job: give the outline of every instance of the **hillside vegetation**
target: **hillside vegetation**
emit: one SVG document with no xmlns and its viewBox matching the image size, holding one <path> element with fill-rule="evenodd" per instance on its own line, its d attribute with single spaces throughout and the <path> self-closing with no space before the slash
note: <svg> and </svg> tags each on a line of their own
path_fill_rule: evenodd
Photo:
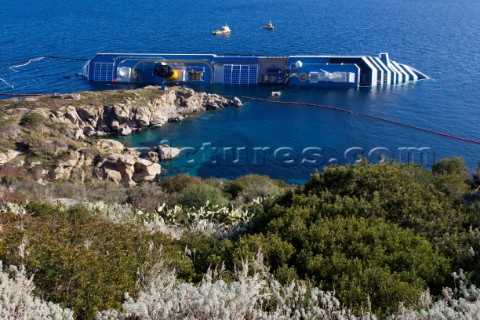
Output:
<svg viewBox="0 0 480 320">
<path fill-rule="evenodd" d="M 479 282 L 480 222 L 478 203 L 479 197 L 461 159 L 448 159 L 436 164 L 431 172 L 416 166 L 391 163 L 378 165 L 362 164 L 353 166 L 324 168 L 323 173 L 314 173 L 305 186 L 292 186 L 265 176 L 249 175 L 232 181 L 178 176 L 126 188 L 103 180 L 86 184 L 67 180 L 38 184 L 26 169 L 5 165 L 0 168 L 0 199 L 2 203 L 0 257 L 4 265 L 24 266 L 24 278 L 34 274 L 32 294 L 71 310 L 76 319 L 161 319 L 184 318 L 201 319 L 218 318 L 273 319 L 336 319 L 370 315 L 422 318 L 429 314 L 472 315 L 478 310 L 478 290 L 471 284 Z M 61 309 L 66 319 L 72 314 Z M 210 303 L 208 308 L 199 300 Z"/>
</svg>

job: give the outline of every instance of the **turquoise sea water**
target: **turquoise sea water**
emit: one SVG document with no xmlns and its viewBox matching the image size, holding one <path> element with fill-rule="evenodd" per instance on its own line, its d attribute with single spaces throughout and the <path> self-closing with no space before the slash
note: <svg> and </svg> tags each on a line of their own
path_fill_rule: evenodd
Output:
<svg viewBox="0 0 480 320">
<path fill-rule="evenodd" d="M 340 107 L 438 131 L 480 140 L 479 124 L 480 30 L 480 2 L 476 0 L 386 0 L 328 0 L 204 1 L 92 1 L 23 0 L 15 1 L 0 0 L 0 79 L 0 92 L 32 93 L 37 92 L 64 92 L 111 89 L 116 87 L 93 85 L 76 76 L 83 63 L 78 61 L 39 60 L 21 67 L 2 70 L 2 66 L 18 59 L 51 55 L 82 58 L 90 58 L 100 51 L 137 52 L 247 54 L 278 55 L 303 54 L 375 54 L 388 51 L 394 60 L 410 65 L 429 75 L 431 80 L 384 90 L 371 89 L 341 90 L 283 88 L 280 100 L 310 102 Z M 356 154 L 362 154 L 372 161 L 378 161 L 378 151 L 387 157 L 406 162 L 409 158 L 405 148 L 423 148 L 425 166 L 444 157 L 463 156 L 472 171 L 480 159 L 479 145 L 455 140 L 357 116 L 297 105 L 279 105 L 249 101 L 244 108 L 209 112 L 190 119 L 120 139 L 131 146 L 146 147 L 167 139 L 172 145 L 191 148 L 179 160 L 164 164 L 165 174 L 173 174 L 180 171 L 203 176 L 232 177 L 252 172 L 296 182 L 305 181 L 313 170 L 327 164 L 352 163 Z M 264 97 L 277 88 L 261 87 L 211 87 L 197 89 L 220 93 Z M 211 31 L 227 22 L 234 32 L 228 37 L 212 37 Z M 260 28 L 271 20 L 276 26 L 275 31 L 269 32 Z"/>
</svg>

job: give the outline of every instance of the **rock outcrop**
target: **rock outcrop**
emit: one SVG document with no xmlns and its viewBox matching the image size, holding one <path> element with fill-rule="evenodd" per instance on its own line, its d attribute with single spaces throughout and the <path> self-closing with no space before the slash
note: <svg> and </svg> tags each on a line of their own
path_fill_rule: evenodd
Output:
<svg viewBox="0 0 480 320">
<path fill-rule="evenodd" d="M 170 145 L 162 144 L 164 145 L 160 145 L 153 148 L 153 151 L 156 152 L 160 161 L 169 160 L 177 158 L 180 154 L 182 149 L 178 148 L 169 146 Z"/>
<path fill-rule="evenodd" d="M 140 153 L 133 149 L 124 147 L 120 142 L 106 139 L 99 139 L 96 145 L 99 151 L 95 161 L 96 174 L 100 178 L 124 184 L 125 185 L 131 186 L 143 181 L 152 181 L 157 175 L 161 173 L 161 166 L 158 164 L 149 160 L 140 158 Z"/>
<path fill-rule="evenodd" d="M 53 166 L 49 173 L 49 177 L 55 180 L 64 179 L 68 179 L 73 176 L 74 173 L 79 173 L 83 181 L 83 167 L 91 164 L 93 159 L 86 159 L 85 153 L 77 151 L 73 151 L 68 154 L 68 159 L 57 160 Z"/>
<path fill-rule="evenodd" d="M 100 137 L 110 134 L 128 135 L 135 131 L 145 128 L 160 126 L 168 122 L 174 122 L 181 121 L 187 116 L 208 110 L 217 110 L 231 105 L 238 107 L 242 105 L 239 98 L 228 99 L 216 94 L 199 93 L 189 89 L 173 88 L 167 91 L 162 91 L 154 86 L 136 90 L 133 97 L 127 100 L 121 100 L 110 105 L 81 105 L 82 100 L 75 100 L 77 106 L 67 105 L 59 108 L 51 113 L 42 109 L 42 114 L 46 113 L 52 121 L 66 124 L 71 128 L 70 133 L 71 137 L 77 139 L 84 139 L 84 137 Z M 154 98 L 146 100 L 144 96 L 153 95 L 151 93 L 159 95 Z"/>
<path fill-rule="evenodd" d="M 25 160 L 29 170 L 36 172 L 39 179 L 49 178 L 54 180 L 65 179 L 104 179 L 130 186 L 145 181 L 151 181 L 161 172 L 161 166 L 156 162 L 179 157 L 180 149 L 162 145 L 147 153 L 146 159 L 142 159 L 139 152 L 113 140 L 99 138 L 111 135 L 128 135 L 145 128 L 161 126 L 168 122 L 178 122 L 191 115 L 208 110 L 216 110 L 229 106 L 242 106 L 241 101 L 237 98 L 229 99 L 215 94 L 199 93 L 191 89 L 173 88 L 162 90 L 156 87 L 147 87 L 142 89 L 119 91 L 87 92 L 59 95 L 49 95 L 7 100 L 2 105 L 0 116 L 4 124 L 0 136 L 0 165 L 13 160 L 20 154 Z M 12 145 L 16 146 L 17 150 L 12 149 Z"/>
<path fill-rule="evenodd" d="M 131 186 L 143 181 L 152 181 L 161 171 L 161 166 L 154 162 L 140 158 L 140 153 L 134 149 L 126 148 L 118 141 L 106 139 L 100 139 L 95 141 L 93 147 L 96 153 L 91 153 L 92 149 L 85 150 L 81 149 L 69 152 L 68 154 L 64 155 L 65 159 L 57 160 L 53 165 L 48 173 L 49 178 L 54 180 L 75 178 L 83 180 L 87 171 L 93 168 L 93 172 L 94 176 L 100 179 L 116 182 L 124 185 Z"/>
</svg>

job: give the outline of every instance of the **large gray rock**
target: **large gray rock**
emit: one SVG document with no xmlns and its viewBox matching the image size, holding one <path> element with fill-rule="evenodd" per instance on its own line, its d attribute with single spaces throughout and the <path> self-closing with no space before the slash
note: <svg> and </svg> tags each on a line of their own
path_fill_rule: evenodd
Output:
<svg viewBox="0 0 480 320">
<path fill-rule="evenodd" d="M 135 119 L 137 122 L 139 127 L 148 127 L 150 124 L 151 113 L 147 108 L 143 107 L 136 108 Z"/>
<path fill-rule="evenodd" d="M 122 105 L 115 105 L 112 111 L 114 116 L 120 123 L 124 123 L 128 121 L 130 117 L 130 109 L 128 106 Z"/>
<path fill-rule="evenodd" d="M 72 137 L 77 140 L 84 140 L 86 138 L 84 134 L 82 129 L 78 129 L 73 132 L 73 136 Z"/>
<path fill-rule="evenodd" d="M 181 122 L 179 121 L 183 120 L 184 117 L 180 115 L 176 116 L 175 116 L 168 118 L 168 122 Z"/>
<path fill-rule="evenodd" d="M 66 111 L 65 109 L 64 117 L 73 124 L 78 125 L 82 122 L 79 116 L 75 107 L 67 107 Z"/>
<path fill-rule="evenodd" d="M 208 110 L 217 110 L 227 106 L 228 104 L 228 100 L 216 94 L 212 94 L 210 95 L 206 95 L 206 100 L 204 104 L 207 111 Z"/>
<path fill-rule="evenodd" d="M 162 144 L 164 145 L 155 146 L 153 150 L 157 152 L 159 160 L 169 160 L 177 158 L 180 154 L 182 149 L 178 148 L 169 146 L 170 145 Z"/>
<path fill-rule="evenodd" d="M 134 182 L 149 181 L 153 180 L 157 175 L 161 173 L 161 166 L 157 163 L 152 162 L 145 159 L 140 159 L 135 163 L 134 167 L 135 171 L 133 176 L 132 179 Z"/>
<path fill-rule="evenodd" d="M 146 157 L 146 159 L 152 162 L 158 162 L 159 160 L 158 153 L 154 151 L 148 151 Z"/>
<path fill-rule="evenodd" d="M 122 175 L 121 175 L 120 171 L 108 168 L 104 168 L 103 171 L 104 174 L 103 179 L 117 183 L 120 183 L 122 179 Z"/>
<path fill-rule="evenodd" d="M 130 135 L 132 133 L 132 129 L 127 125 L 126 126 L 121 128 L 119 132 L 120 132 L 120 134 L 125 136 L 126 135 Z"/>
<path fill-rule="evenodd" d="M 96 139 L 94 146 L 98 149 L 100 153 L 121 153 L 124 151 L 125 147 L 123 144 L 115 140 L 109 139 L 98 139 L 97 141 Z"/>
<path fill-rule="evenodd" d="M 61 160 L 57 160 L 50 172 L 50 177 L 54 180 L 65 179 L 69 179 L 75 171 L 79 172 L 82 171 L 85 164 L 85 155 L 81 152 L 75 151 L 69 153 L 67 159 Z"/>
<path fill-rule="evenodd" d="M 141 159 L 138 151 L 130 148 L 126 148 L 118 141 L 106 139 L 97 140 L 96 146 L 100 154 L 96 161 L 97 175 L 102 178 L 128 186 L 132 186 L 140 182 L 153 180 L 161 171 L 160 165 L 146 159 Z"/>
<path fill-rule="evenodd" d="M 99 137 L 112 133 L 118 133 L 122 135 L 130 135 L 133 131 L 143 128 L 160 126 L 168 122 L 175 122 L 183 120 L 186 116 L 207 110 L 215 110 L 223 108 L 229 105 L 241 106 L 241 102 L 238 98 L 230 100 L 216 94 L 198 93 L 190 89 L 175 89 L 169 90 L 164 94 L 151 99 L 152 92 L 143 93 L 143 90 L 153 90 L 153 88 L 145 88 L 134 92 L 133 98 L 126 99 L 124 103 L 111 104 L 101 106 L 97 105 L 102 102 L 102 93 L 96 93 L 88 98 L 97 103 L 74 106 L 63 106 L 55 110 L 44 108 L 35 108 L 36 112 L 48 117 L 54 122 L 67 124 L 69 128 L 69 136 L 79 140 L 94 136 Z M 18 113 L 32 112 L 32 110 L 25 108 L 17 108 Z M 75 129 L 82 129 L 81 134 Z M 70 95 L 65 98 L 71 100 Z"/>
<path fill-rule="evenodd" d="M 118 131 L 120 128 L 120 124 L 118 120 L 113 120 L 110 125 L 110 128 L 115 131 Z"/>
<path fill-rule="evenodd" d="M 87 125 L 83 127 L 83 134 L 88 137 L 90 137 L 94 135 L 95 135 L 96 131 L 94 127 L 91 125 Z"/>
<path fill-rule="evenodd" d="M 111 154 L 107 154 L 105 158 L 101 159 L 97 165 L 100 171 L 100 177 L 111 181 L 123 184 L 123 185 L 132 186 L 136 184 L 132 179 L 134 172 L 134 165 L 137 159 L 135 155 L 113 153 Z"/>
<path fill-rule="evenodd" d="M 82 122 L 84 122 L 94 127 L 96 127 L 98 121 L 102 116 L 103 112 L 99 109 L 94 107 L 90 107 L 85 106 L 81 107 L 76 107 L 77 113 Z"/>
</svg>

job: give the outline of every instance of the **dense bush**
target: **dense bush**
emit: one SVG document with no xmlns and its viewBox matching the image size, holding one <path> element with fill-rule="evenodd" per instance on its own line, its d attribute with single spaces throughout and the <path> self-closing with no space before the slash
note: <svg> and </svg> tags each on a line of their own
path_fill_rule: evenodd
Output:
<svg viewBox="0 0 480 320">
<path fill-rule="evenodd" d="M 280 195 L 283 191 L 283 187 L 285 187 L 285 183 L 277 180 L 274 180 L 267 176 L 255 175 L 253 174 L 240 177 L 228 183 L 227 191 L 235 198 L 239 197 L 243 200 L 247 202 L 251 201 L 256 198 L 259 197 L 263 198 L 268 197 L 274 197 Z"/>
<path fill-rule="evenodd" d="M 96 312 L 105 309 L 120 307 L 125 292 L 129 292 L 132 296 L 136 296 L 137 290 L 136 283 L 140 280 L 138 272 L 146 274 L 158 255 L 158 250 L 162 250 L 167 266 L 176 268 L 180 277 L 188 281 L 194 277 L 191 261 L 183 254 L 183 249 L 161 234 L 149 234 L 134 226 L 112 224 L 94 216 L 81 207 L 77 207 L 63 211 L 49 206 L 31 204 L 28 208 L 33 215 L 17 216 L 9 214 L 0 215 L 0 224 L 3 230 L 0 245 L 0 259 L 8 264 L 19 265 L 23 262 L 29 274 L 35 274 L 35 284 L 45 299 L 56 302 L 73 309 L 79 319 L 93 319 Z M 18 253 L 18 248 L 24 238 L 28 239 L 27 250 L 29 254 L 22 258 Z"/>
<path fill-rule="evenodd" d="M 228 200 L 224 197 L 221 190 L 215 187 L 205 183 L 189 184 L 182 192 L 179 198 L 179 204 L 189 207 L 197 207 L 205 206 L 209 204 L 213 206 L 225 206 L 228 204 Z"/>
<path fill-rule="evenodd" d="M 161 187 L 147 183 L 145 183 L 138 186 L 127 189 L 128 198 L 128 202 L 132 204 L 135 207 L 144 210 L 154 210 L 161 205 L 165 203 L 171 203 L 172 198 L 176 199 L 174 196 L 165 192 Z"/>
<path fill-rule="evenodd" d="M 179 174 L 179 175 L 171 177 L 167 177 L 159 181 L 159 184 L 166 192 L 171 193 L 177 193 L 182 192 L 187 186 L 199 183 L 203 180 L 198 177 L 194 177 L 182 174 Z"/>
<path fill-rule="evenodd" d="M 410 230 L 406 230 L 377 218 L 358 218 L 337 216 L 333 218 L 322 217 L 318 214 L 311 214 L 306 210 L 281 208 L 282 212 L 279 218 L 272 220 L 267 228 L 269 233 L 265 236 L 253 235 L 239 241 L 234 252 L 251 255 L 259 248 L 265 248 L 266 262 L 275 270 L 292 266 L 296 274 L 327 290 L 335 289 L 339 298 L 346 303 L 348 307 L 358 311 L 367 309 L 369 298 L 377 313 L 385 314 L 396 309 L 398 301 L 404 301 L 413 304 L 428 286 L 441 287 L 450 268 L 450 264 L 427 240 Z"/>
<path fill-rule="evenodd" d="M 423 234 L 430 240 L 435 241 L 450 233 L 465 231 L 472 225 L 477 228 L 480 220 L 477 215 L 473 214 L 470 208 L 458 205 L 459 198 L 452 194 L 444 192 L 445 183 L 452 175 L 436 175 L 420 167 L 395 164 L 386 165 L 366 165 L 328 168 L 321 174 L 314 174 L 305 187 L 305 196 L 296 198 L 293 205 L 298 206 L 305 204 L 313 210 L 327 216 L 343 215 L 348 216 L 380 217 L 404 227 L 411 228 Z M 464 180 L 460 181 L 455 180 L 457 187 L 466 191 L 469 186 Z"/>
<path fill-rule="evenodd" d="M 468 169 L 465 165 L 465 162 L 463 158 L 455 157 L 454 158 L 450 158 L 444 159 L 432 165 L 432 172 L 438 174 L 460 174 L 466 176 L 468 173 Z"/>
<path fill-rule="evenodd" d="M 353 312 L 344 306 L 333 292 L 326 292 L 298 281 L 292 281 L 285 285 L 280 284 L 263 263 L 261 252 L 251 260 L 244 260 L 235 270 L 232 281 L 224 281 L 222 269 L 209 270 L 198 285 L 187 283 L 179 283 L 174 272 L 165 269 L 160 263 L 147 282 L 137 299 L 128 296 L 121 310 L 108 310 L 98 314 L 97 320 L 124 320 L 137 319 L 141 320 L 152 319 L 158 320 L 177 319 L 236 319 L 269 320 L 292 319 L 296 320 L 307 319 L 321 319 L 325 320 L 354 319 L 375 320 L 377 316 L 367 309 L 360 312 Z M 428 291 L 423 292 L 417 303 L 420 310 L 409 307 L 402 303 L 390 314 L 377 318 L 390 320 L 477 319 L 480 311 L 480 289 L 468 282 L 462 270 L 452 274 L 455 281 L 455 288 L 444 288 L 441 300 L 435 301 Z"/>
<path fill-rule="evenodd" d="M 253 222 L 252 233 L 262 232 L 266 237 L 279 236 L 282 242 L 277 242 L 280 249 L 285 247 L 284 243 L 293 245 L 296 251 L 284 265 L 265 259 L 274 270 L 289 270 L 293 267 L 300 278 L 312 280 L 326 290 L 336 290 L 339 297 L 350 307 L 356 310 L 366 307 L 368 296 L 375 311 L 384 315 L 396 308 L 399 301 L 415 302 L 423 290 L 430 286 L 433 293 L 439 294 L 450 269 L 464 267 L 474 274 L 478 272 L 478 233 L 474 231 L 480 225 L 478 212 L 460 203 L 462 192 L 469 189 L 465 179 L 455 180 L 457 173 L 433 173 L 418 167 L 395 164 L 375 165 L 362 165 L 356 166 L 326 168 L 324 172 L 314 174 L 306 185 L 302 194 L 285 197 L 276 204 L 259 213 Z M 260 246 L 268 246 L 269 240 L 256 241 L 256 246 L 249 245 L 251 253 Z M 238 246 L 237 250 L 245 251 L 244 246 Z M 458 192 L 446 192 L 448 188 Z M 249 237 L 259 238 L 255 234 Z"/>
<path fill-rule="evenodd" d="M 46 117 L 40 114 L 36 113 L 31 113 L 24 115 L 20 120 L 20 125 L 25 126 L 30 126 L 37 125 L 44 122 L 46 119 Z"/>
</svg>

